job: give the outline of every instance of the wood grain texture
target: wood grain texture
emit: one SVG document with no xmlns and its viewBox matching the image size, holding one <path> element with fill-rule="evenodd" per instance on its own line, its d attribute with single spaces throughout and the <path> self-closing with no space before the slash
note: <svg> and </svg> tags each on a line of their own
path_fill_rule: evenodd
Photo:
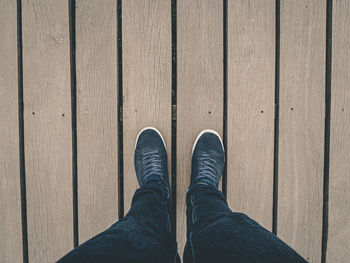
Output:
<svg viewBox="0 0 350 263">
<path fill-rule="evenodd" d="M 0 43 L 0 133 L 0 215 L 0 248 L 1 262 L 7 263 L 11 262 L 23 262 L 22 249 L 21 206 L 20 183 L 19 137 L 18 114 L 18 81 L 17 52 L 17 8 L 16 1 L 6 0 L 0 2 L 0 34 L 1 38 Z"/>
<path fill-rule="evenodd" d="M 23 41 L 24 128 L 26 180 L 28 232 L 28 244 L 29 262 L 53 262 L 73 248 L 72 160 L 70 70 L 69 35 L 68 2 L 63 0 L 28 0 L 22 1 Z"/>
<path fill-rule="evenodd" d="M 335 0 L 333 3 L 332 57 L 332 85 L 331 89 L 332 93 L 331 107 L 330 156 L 329 197 L 329 219 L 327 255 L 327 262 L 338 263 L 346 263 L 350 258 L 350 205 L 350 140 L 350 89 L 349 91 L 350 75 L 350 2 L 345 0 Z"/>
<path fill-rule="evenodd" d="M 187 189 L 189 185 L 191 173 L 191 150 L 195 139 L 200 131 L 207 128 L 217 130 L 222 136 L 223 122 L 223 5 L 221 1 L 201 0 L 177 0 L 177 7 L 177 124 L 177 238 L 180 256 L 182 256 L 186 238 L 186 204 L 185 200 Z"/>
<path fill-rule="evenodd" d="M 231 209 L 245 213 L 270 230 L 272 229 L 273 187 L 274 141 L 274 118 L 275 68 L 275 0 L 236 1 L 228 0 L 228 57 L 227 110 L 227 198 Z"/>
<path fill-rule="evenodd" d="M 127 212 L 130 206 L 132 197 L 138 186 L 134 168 L 134 147 L 136 138 L 139 131 L 145 127 L 150 126 L 156 127 L 163 135 L 167 147 L 168 157 L 168 167 L 170 172 L 171 134 L 171 39 L 171 0 L 154 0 L 150 1 L 142 0 L 131 0 L 123 2 L 122 11 L 123 53 L 123 138 L 124 160 L 124 211 Z"/>
<path fill-rule="evenodd" d="M 320 262 L 321 258 L 322 224 L 323 190 L 324 135 L 325 101 L 325 63 L 326 1 L 311 0 L 305 1 L 287 0 L 289 1 L 281 1 L 280 69 L 280 103 L 278 173 L 278 211 L 277 234 L 310 262 Z"/>
<path fill-rule="evenodd" d="M 76 58 L 77 80 L 77 146 L 78 174 L 79 244 L 83 242 L 110 226 L 118 219 L 118 149 L 117 145 L 118 135 L 118 95 L 117 72 L 117 13 L 116 1 L 112 0 L 95 1 L 91 0 L 76 0 Z"/>
</svg>

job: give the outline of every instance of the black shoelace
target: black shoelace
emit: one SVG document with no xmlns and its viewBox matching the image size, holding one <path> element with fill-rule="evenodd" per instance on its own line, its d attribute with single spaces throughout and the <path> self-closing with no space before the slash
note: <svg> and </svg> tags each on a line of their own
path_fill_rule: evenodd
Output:
<svg viewBox="0 0 350 263">
<path fill-rule="evenodd" d="M 199 161 L 198 174 L 196 177 L 197 181 L 208 182 L 212 184 L 217 185 L 216 180 L 217 175 L 216 166 L 217 163 L 215 159 L 211 156 L 206 154 L 203 154 L 199 157 Z"/>
<path fill-rule="evenodd" d="M 161 159 L 159 153 L 156 151 L 152 151 L 154 152 L 149 152 L 146 154 L 142 156 L 143 161 L 144 165 L 144 171 L 143 169 L 144 175 L 144 180 L 145 182 L 151 177 L 157 176 L 162 178 L 163 174 L 161 167 Z"/>
</svg>

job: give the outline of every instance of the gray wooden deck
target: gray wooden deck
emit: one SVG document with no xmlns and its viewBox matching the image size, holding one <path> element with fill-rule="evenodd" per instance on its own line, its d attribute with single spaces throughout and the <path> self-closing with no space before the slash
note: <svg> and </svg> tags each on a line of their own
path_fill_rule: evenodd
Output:
<svg viewBox="0 0 350 263">
<path fill-rule="evenodd" d="M 221 185 L 231 208 L 245 213 L 279 236 L 311 262 L 341 263 L 350 261 L 350 1 L 343 0 L 107 0 L 0 0 L 0 262 L 53 262 L 70 250 L 108 227 L 127 212 L 137 184 L 133 166 L 133 146 L 137 134 L 144 126 L 156 126 L 163 134 L 167 145 L 172 186 L 176 233 L 181 254 L 185 243 L 185 194 L 189 183 L 191 149 L 194 139 L 201 129 L 210 128 L 217 130 L 224 138 L 227 156 L 227 168 Z"/>
</svg>

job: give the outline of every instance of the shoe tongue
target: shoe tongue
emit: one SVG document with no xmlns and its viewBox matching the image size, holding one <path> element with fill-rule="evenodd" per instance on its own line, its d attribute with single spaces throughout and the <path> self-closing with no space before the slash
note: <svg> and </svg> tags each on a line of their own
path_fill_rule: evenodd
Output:
<svg viewBox="0 0 350 263">
<path fill-rule="evenodd" d="M 218 185 L 216 183 L 209 179 L 204 178 L 200 178 L 200 179 L 197 178 L 192 181 L 191 179 L 191 181 L 190 186 L 197 185 L 209 186 L 214 187 L 217 189 L 218 189 Z"/>
<path fill-rule="evenodd" d="M 152 175 L 148 177 L 147 178 L 145 181 L 145 183 L 154 182 L 155 182 L 160 180 L 159 176 L 153 175 Z"/>
<path fill-rule="evenodd" d="M 202 184 L 208 185 L 212 185 L 216 187 L 217 189 L 218 187 L 217 182 L 208 177 L 200 177 L 202 178 L 198 178 L 197 183 Z"/>
<path fill-rule="evenodd" d="M 164 182 L 163 177 L 158 175 L 151 175 L 145 180 L 144 184 L 157 182 L 161 182 L 162 183 L 166 186 L 168 186 L 166 182 Z"/>
</svg>

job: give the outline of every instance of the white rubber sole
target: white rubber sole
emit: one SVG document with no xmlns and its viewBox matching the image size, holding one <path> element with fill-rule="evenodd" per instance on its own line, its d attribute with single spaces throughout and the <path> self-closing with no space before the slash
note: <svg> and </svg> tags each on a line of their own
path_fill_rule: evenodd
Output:
<svg viewBox="0 0 350 263">
<path fill-rule="evenodd" d="M 196 138 L 192 148 L 192 155 L 199 138 L 205 133 L 212 133 L 219 137 L 223 150 L 225 151 L 225 150 L 222 139 L 221 138 L 219 134 L 219 133 L 214 130 L 210 129 L 205 129 L 201 131 Z"/>
<path fill-rule="evenodd" d="M 162 135 L 159 130 L 153 127 L 148 127 L 144 128 L 138 133 L 135 143 L 134 149 L 136 149 L 137 142 L 139 137 L 142 132 L 149 129 L 153 130 L 157 132 L 161 138 L 164 144 L 165 148 L 166 149 L 167 149 L 166 146 L 166 144 Z"/>
</svg>

